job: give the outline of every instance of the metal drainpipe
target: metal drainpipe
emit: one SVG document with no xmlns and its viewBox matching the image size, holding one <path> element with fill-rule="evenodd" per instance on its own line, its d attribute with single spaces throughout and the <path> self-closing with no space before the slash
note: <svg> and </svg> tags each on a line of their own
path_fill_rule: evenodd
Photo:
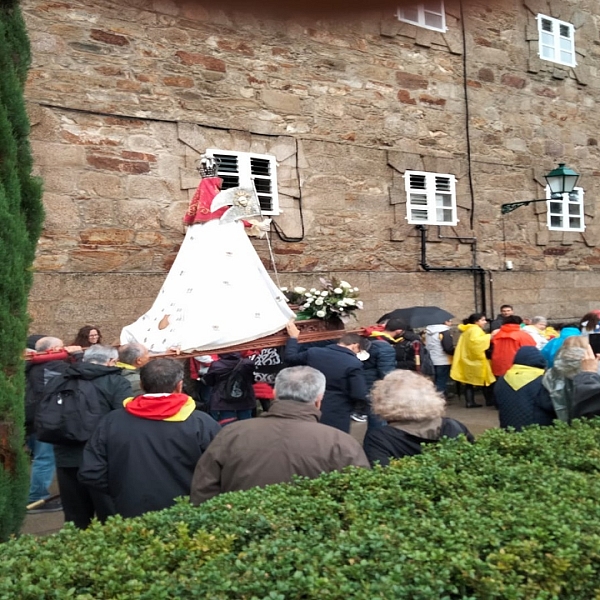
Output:
<svg viewBox="0 0 600 600">
<path fill-rule="evenodd" d="M 425 271 L 450 272 L 468 272 L 473 273 L 474 279 L 474 304 L 477 311 L 477 274 L 483 275 L 480 284 L 480 289 L 482 304 L 482 312 L 486 314 L 486 306 L 485 281 L 484 277 L 485 271 L 482 267 L 475 265 L 475 253 L 473 256 L 474 263 L 472 267 L 433 267 L 427 264 L 426 250 L 427 231 L 424 225 L 417 225 L 417 229 L 420 231 L 421 245 L 421 258 L 420 265 Z M 473 238 L 473 246 L 477 243 Z"/>
<path fill-rule="evenodd" d="M 493 309 L 494 304 L 493 291 L 493 274 L 491 270 L 487 270 L 489 283 L 490 301 L 490 317 L 493 318 L 495 317 L 494 312 L 494 307 Z"/>
</svg>

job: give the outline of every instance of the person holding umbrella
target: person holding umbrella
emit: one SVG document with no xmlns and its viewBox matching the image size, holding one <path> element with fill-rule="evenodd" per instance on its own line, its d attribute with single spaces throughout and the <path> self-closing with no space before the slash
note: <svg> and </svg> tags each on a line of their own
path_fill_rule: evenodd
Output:
<svg viewBox="0 0 600 600">
<path fill-rule="evenodd" d="M 451 355 L 453 351 L 454 345 L 449 333 L 449 326 L 439 324 L 450 323 L 453 315 L 447 311 L 436 306 L 416 306 L 394 310 L 382 316 L 377 323 L 402 322 L 402 337 L 397 337 L 394 341 L 396 348 L 397 368 L 402 369 L 419 371 L 423 374 L 434 377 L 439 391 L 445 392 L 446 385 L 450 369 Z M 440 332 L 445 331 L 443 350 L 437 338 L 438 346 L 433 342 L 435 352 L 439 346 L 439 355 L 436 362 L 429 347 L 431 341 L 428 336 L 428 329 L 425 333 L 425 345 L 422 344 L 421 337 L 412 329 L 436 326 L 441 327 Z"/>
<path fill-rule="evenodd" d="M 455 351 L 450 374 L 451 378 L 465 385 L 466 408 L 473 408 L 483 406 L 474 401 L 475 387 L 483 387 L 484 395 L 488 395 L 495 380 L 486 352 L 490 347 L 491 335 L 484 332 L 487 321 L 486 317 L 481 313 L 473 313 L 466 319 L 464 324 L 457 326 L 462 333 L 458 341 Z"/>
<path fill-rule="evenodd" d="M 377 323 L 384 323 L 389 320 L 394 319 L 399 319 L 403 321 L 408 329 L 422 328 L 431 325 L 440 324 L 452 319 L 454 315 L 445 310 L 435 306 L 415 306 L 406 308 L 396 309 L 380 317 Z"/>
</svg>

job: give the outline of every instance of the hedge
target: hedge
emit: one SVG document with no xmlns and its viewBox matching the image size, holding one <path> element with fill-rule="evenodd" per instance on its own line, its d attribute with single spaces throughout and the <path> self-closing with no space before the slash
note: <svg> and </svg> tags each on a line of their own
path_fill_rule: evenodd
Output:
<svg viewBox="0 0 600 600">
<path fill-rule="evenodd" d="M 32 267 L 37 241 L 42 227 L 43 213 L 41 198 L 41 182 L 32 175 L 32 158 L 29 140 L 29 125 L 23 93 L 30 59 L 29 41 L 18 0 L 0 0 L 0 341 L 0 542 L 19 530 L 24 517 L 29 484 L 28 461 L 24 451 L 24 363 L 22 359 L 28 328 L 27 299 L 32 280 Z"/>
<path fill-rule="evenodd" d="M 600 419 L 546 428 L 533 427 L 519 434 L 490 429 L 473 445 L 460 438 L 426 449 L 423 455 L 370 471 L 357 469 L 239 493 L 224 494 L 197 508 L 183 501 L 170 509 L 129 520 L 113 517 L 104 527 L 96 523 L 84 532 L 69 526 L 48 538 L 23 537 L 0 546 L 0 599 L 141 599 L 192 598 L 229 599 L 434 599 L 600 598 Z"/>
</svg>

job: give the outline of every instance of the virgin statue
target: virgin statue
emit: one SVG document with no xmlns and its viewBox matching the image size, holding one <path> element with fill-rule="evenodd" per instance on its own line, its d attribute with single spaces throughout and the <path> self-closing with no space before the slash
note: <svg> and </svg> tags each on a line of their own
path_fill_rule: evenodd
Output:
<svg viewBox="0 0 600 600">
<path fill-rule="evenodd" d="M 220 191 L 222 179 L 216 176 L 216 165 L 203 158 L 203 177 L 184 218 L 188 228 L 176 258 L 152 307 L 134 323 L 123 328 L 121 335 L 121 344 L 136 342 L 142 343 L 152 352 L 160 353 L 172 349 L 188 352 L 215 349 L 254 340 L 280 331 L 294 314 L 288 306 L 285 298 L 266 271 L 245 230 L 249 219 L 260 216 L 260 205 L 254 189 L 236 188 Z"/>
</svg>

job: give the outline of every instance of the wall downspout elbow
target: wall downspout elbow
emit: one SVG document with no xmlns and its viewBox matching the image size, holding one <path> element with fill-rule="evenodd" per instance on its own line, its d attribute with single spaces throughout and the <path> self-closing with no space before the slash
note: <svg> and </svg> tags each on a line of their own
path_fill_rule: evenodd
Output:
<svg viewBox="0 0 600 600">
<path fill-rule="evenodd" d="M 426 258 L 426 249 L 427 231 L 426 227 L 422 225 L 418 225 L 417 228 L 420 232 L 421 244 L 421 256 L 420 265 L 422 269 L 430 272 L 431 268 L 428 264 Z"/>
</svg>

